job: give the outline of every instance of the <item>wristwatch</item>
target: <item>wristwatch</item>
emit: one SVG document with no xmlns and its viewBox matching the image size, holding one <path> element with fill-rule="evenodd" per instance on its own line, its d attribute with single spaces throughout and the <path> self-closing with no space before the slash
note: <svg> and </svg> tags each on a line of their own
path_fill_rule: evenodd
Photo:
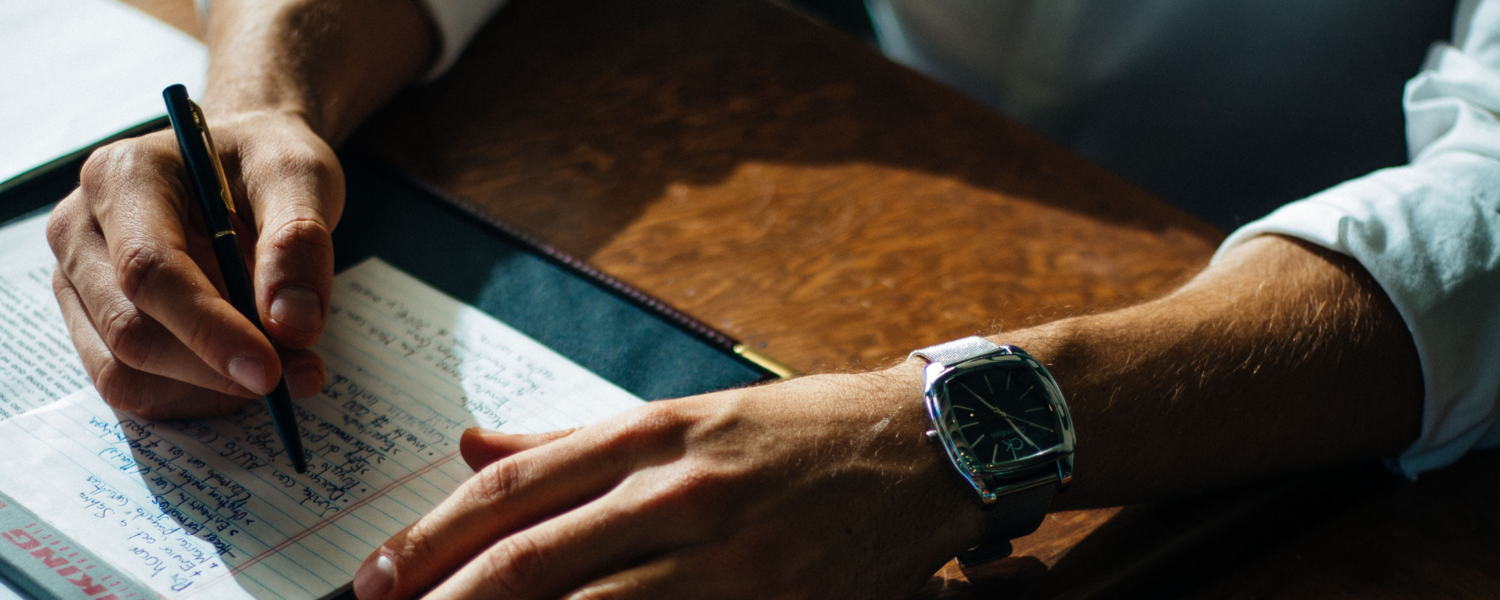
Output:
<svg viewBox="0 0 1500 600">
<path fill-rule="evenodd" d="M 997 345 L 978 337 L 970 337 L 915 351 L 911 355 L 926 359 L 924 398 L 932 429 L 926 432 L 928 442 L 941 446 L 957 472 L 972 486 L 987 517 L 980 543 L 958 557 L 962 566 L 969 566 L 1010 555 L 1010 541 L 1034 532 L 1043 521 L 1053 496 L 1071 483 L 1075 439 L 1070 416 L 1057 383 L 1041 363 L 1018 347 Z"/>
</svg>

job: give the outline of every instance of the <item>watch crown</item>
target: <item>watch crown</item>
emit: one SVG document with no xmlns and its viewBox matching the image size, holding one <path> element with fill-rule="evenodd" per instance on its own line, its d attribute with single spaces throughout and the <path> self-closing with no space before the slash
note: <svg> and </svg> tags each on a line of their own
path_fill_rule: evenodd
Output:
<svg viewBox="0 0 1500 600">
<path fill-rule="evenodd" d="M 924 435 L 925 439 L 929 444 L 936 445 L 939 443 L 939 438 L 938 431 L 934 429 L 926 431 Z"/>
</svg>

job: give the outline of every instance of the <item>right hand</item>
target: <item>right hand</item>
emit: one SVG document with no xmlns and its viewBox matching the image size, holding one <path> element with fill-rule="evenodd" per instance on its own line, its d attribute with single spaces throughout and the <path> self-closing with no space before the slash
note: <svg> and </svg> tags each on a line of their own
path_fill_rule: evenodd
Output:
<svg viewBox="0 0 1500 600">
<path fill-rule="evenodd" d="M 217 113 L 206 114 L 235 199 L 241 246 L 252 276 L 257 307 L 270 342 L 225 299 L 220 273 L 171 129 L 118 142 L 94 152 L 82 169 L 79 187 L 54 209 L 48 225 L 48 239 L 58 260 L 53 286 L 74 343 L 99 393 L 113 407 L 151 419 L 223 415 L 270 391 L 285 374 L 293 397 L 311 396 L 322 386 L 327 372 L 321 360 L 307 348 L 319 338 L 325 325 L 333 272 L 332 231 L 343 208 L 343 173 L 331 148 L 299 118 L 275 112 Z"/>
</svg>

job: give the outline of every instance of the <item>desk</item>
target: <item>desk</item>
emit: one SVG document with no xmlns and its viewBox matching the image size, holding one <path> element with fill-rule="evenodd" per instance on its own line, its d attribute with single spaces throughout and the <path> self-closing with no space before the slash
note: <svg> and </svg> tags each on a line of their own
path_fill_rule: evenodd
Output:
<svg viewBox="0 0 1500 600">
<path fill-rule="evenodd" d="M 418 175 L 512 224 L 807 372 L 890 365 L 914 348 L 996 328 L 1010 329 L 1139 301 L 1166 293 L 1204 266 L 1223 234 L 959 95 L 887 61 L 869 48 L 761 0 L 515 0 L 442 81 L 404 93 L 355 135 L 349 146 Z M 1275 591 L 1279 578 L 1290 578 L 1306 589 L 1343 589 L 1321 569 L 1340 560 L 1390 559 L 1399 568 L 1399 548 L 1378 543 L 1338 556 L 1289 554 L 1275 546 L 1301 530 L 1297 548 L 1324 549 L 1353 527 L 1397 522 L 1371 502 L 1402 495 L 1442 503 L 1432 486 L 1394 486 L 1378 469 L 1351 468 L 1278 480 L 1168 504 L 1054 514 L 1006 560 L 968 578 L 950 563 L 921 592 L 928 598 L 1034 597 L 1089 598 L 1135 593 L 1231 595 L 1237 590 Z M 197 29 L 188 0 L 137 0 L 137 4 L 192 33 Z M 1480 456 L 1451 471 L 1460 482 L 1475 469 L 1492 473 L 1495 457 Z M 1482 524 L 1486 540 L 1500 540 L 1496 510 Z M 1500 590 L 1500 568 L 1489 568 L 1488 590 Z M 1490 541 L 1489 566 L 1500 555 Z"/>
</svg>

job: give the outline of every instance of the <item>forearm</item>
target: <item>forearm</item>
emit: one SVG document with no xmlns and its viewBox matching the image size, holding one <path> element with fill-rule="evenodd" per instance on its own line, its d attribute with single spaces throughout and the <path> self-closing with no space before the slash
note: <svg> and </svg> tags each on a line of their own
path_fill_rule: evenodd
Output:
<svg viewBox="0 0 1500 600">
<path fill-rule="evenodd" d="M 276 112 L 300 119 L 331 145 L 337 146 L 365 119 L 403 86 L 419 77 L 433 61 L 436 43 L 433 27 L 418 0 L 283 0 L 256 2 L 249 0 L 213 0 L 205 29 L 210 58 L 208 81 L 202 104 L 211 113 Z"/>
<path fill-rule="evenodd" d="M 809 376 L 778 384 L 650 403 L 566 435 L 520 436 L 472 431 L 465 434 L 463 457 L 479 472 L 439 507 L 383 545 L 363 564 L 353 587 L 363 600 L 392 600 L 420 595 L 557 597 L 571 590 L 613 597 L 702 597 L 707 589 L 747 597 L 905 597 L 942 563 L 978 543 L 987 513 L 924 432 L 929 426 L 921 398 L 924 362 L 916 358 L 879 372 Z M 1053 502 L 1058 509 L 1130 503 L 1216 487 L 1280 471 L 1310 468 L 1397 452 L 1416 435 L 1421 406 L 1420 371 L 1403 323 L 1372 280 L 1351 261 L 1280 237 L 1254 238 L 1169 297 L 1128 309 L 992 336 L 992 341 L 1019 345 L 1050 366 L 1068 399 L 1079 444 L 1073 488 Z"/>
<path fill-rule="evenodd" d="M 1074 488 L 1057 499 L 1058 508 L 1117 505 L 1213 488 L 1279 472 L 1307 469 L 1399 453 L 1419 434 L 1423 388 L 1419 361 L 1404 322 L 1373 280 L 1350 258 L 1287 239 L 1268 236 L 1251 240 L 1173 294 L 1150 303 L 1099 315 L 1076 318 L 992 339 L 1021 346 L 1041 358 L 1058 379 L 1074 417 L 1080 445 Z"/>
</svg>

